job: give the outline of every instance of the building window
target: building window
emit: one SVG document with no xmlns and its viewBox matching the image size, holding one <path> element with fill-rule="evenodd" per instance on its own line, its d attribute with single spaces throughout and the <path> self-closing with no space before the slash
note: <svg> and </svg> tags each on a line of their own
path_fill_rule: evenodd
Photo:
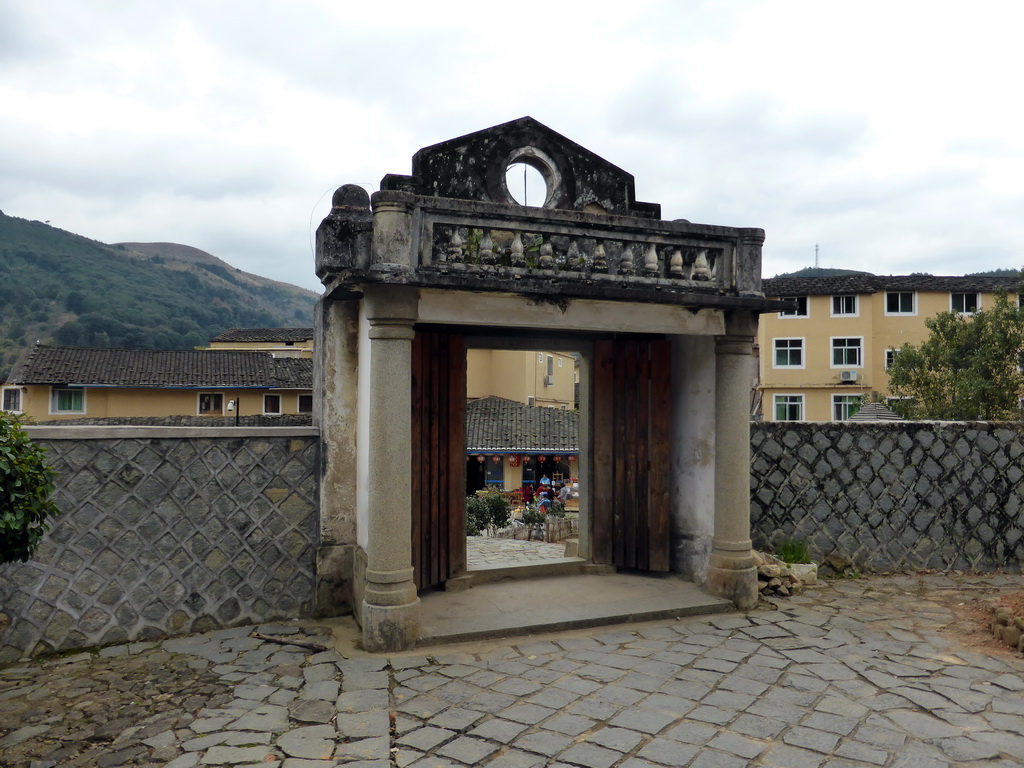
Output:
<svg viewBox="0 0 1024 768">
<path fill-rule="evenodd" d="M 774 409 L 775 421 L 802 421 L 804 409 L 804 395 L 774 395 Z"/>
<path fill-rule="evenodd" d="M 85 393 L 83 388 L 78 387 L 56 388 L 52 388 L 50 413 L 85 413 Z"/>
<path fill-rule="evenodd" d="M 298 396 L 298 413 L 311 413 L 313 410 L 313 396 L 309 394 Z"/>
<path fill-rule="evenodd" d="M 858 395 L 833 395 L 832 399 L 833 407 L 833 419 L 837 421 L 842 421 L 847 420 L 859 410 L 862 403 L 862 396 Z"/>
<path fill-rule="evenodd" d="M 885 362 L 884 364 L 885 370 L 889 370 L 892 366 L 899 351 L 898 349 L 887 349 L 885 352 Z"/>
<path fill-rule="evenodd" d="M 915 292 L 886 292 L 886 315 L 912 315 L 916 314 Z"/>
<path fill-rule="evenodd" d="M 951 311 L 955 313 L 966 314 L 972 314 L 980 308 L 980 301 L 978 292 L 951 292 Z"/>
<path fill-rule="evenodd" d="M 860 367 L 862 364 L 862 337 L 834 337 L 831 339 L 832 347 L 832 367 Z"/>
<path fill-rule="evenodd" d="M 783 297 L 782 301 L 791 302 L 795 302 L 797 305 L 796 309 L 783 311 L 779 313 L 779 317 L 808 317 L 809 313 L 808 308 L 808 296 L 799 296 L 797 297 Z"/>
<path fill-rule="evenodd" d="M 535 396 L 530 395 L 532 396 L 527 396 L 527 405 L 530 406 L 534 406 L 536 401 L 536 400 Z"/>
<path fill-rule="evenodd" d="M 804 338 L 777 338 L 773 340 L 774 349 L 773 368 L 804 368 L 803 346 L 804 344 Z"/>
<path fill-rule="evenodd" d="M 277 415 L 281 413 L 281 396 L 277 394 L 264 394 L 264 415 Z"/>
<path fill-rule="evenodd" d="M 857 316 L 857 295 L 836 295 L 832 297 L 832 316 L 836 317 L 851 316 Z"/>
<path fill-rule="evenodd" d="M 223 395 L 220 393 L 200 393 L 198 397 L 198 411 L 199 415 L 223 415 Z"/>
<path fill-rule="evenodd" d="M 22 410 L 22 393 L 20 388 L 8 388 L 3 390 L 2 409 L 4 411 L 15 413 L 20 413 Z"/>
</svg>

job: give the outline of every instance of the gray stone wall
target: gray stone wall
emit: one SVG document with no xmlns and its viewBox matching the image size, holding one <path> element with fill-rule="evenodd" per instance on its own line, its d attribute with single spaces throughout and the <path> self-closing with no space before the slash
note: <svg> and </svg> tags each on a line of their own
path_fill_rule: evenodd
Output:
<svg viewBox="0 0 1024 768">
<path fill-rule="evenodd" d="M 33 561 L 0 565 L 0 662 L 30 654 L 313 614 L 314 562 L 318 531 L 316 474 L 318 458 L 318 433 L 310 427 L 250 428 L 32 427 L 28 432 L 46 450 L 58 476 L 55 500 L 62 511 Z"/>
<path fill-rule="evenodd" d="M 828 423 L 756 423 L 752 425 L 751 517 L 755 546 L 763 546 L 782 536 L 801 536 L 808 540 L 816 560 L 851 561 L 854 567 L 867 571 L 920 569 L 995 570 L 1021 571 L 1024 546 L 1024 423 L 889 422 L 885 423 L 832 422 Z"/>
</svg>

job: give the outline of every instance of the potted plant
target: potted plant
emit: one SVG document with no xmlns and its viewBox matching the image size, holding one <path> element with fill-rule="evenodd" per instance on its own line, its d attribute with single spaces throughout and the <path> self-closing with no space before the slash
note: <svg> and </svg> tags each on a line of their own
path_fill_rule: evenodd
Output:
<svg viewBox="0 0 1024 768">
<path fill-rule="evenodd" d="M 811 555 L 808 543 L 805 539 L 798 537 L 788 537 L 780 541 L 776 548 L 775 556 L 786 564 L 792 575 L 799 579 L 804 585 L 816 584 L 818 565 L 811 560 Z"/>
</svg>

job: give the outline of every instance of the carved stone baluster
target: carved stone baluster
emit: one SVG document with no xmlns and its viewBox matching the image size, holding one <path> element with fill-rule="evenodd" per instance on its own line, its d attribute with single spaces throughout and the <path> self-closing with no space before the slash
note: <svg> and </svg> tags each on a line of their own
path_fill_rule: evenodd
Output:
<svg viewBox="0 0 1024 768">
<path fill-rule="evenodd" d="M 586 259 L 575 238 L 573 238 L 570 242 L 566 257 L 566 269 L 573 271 L 583 271 L 586 263 Z"/>
<path fill-rule="evenodd" d="M 520 231 L 516 230 L 511 245 L 511 262 L 513 267 L 525 267 L 526 263 L 524 255 L 524 248 Z"/>
<path fill-rule="evenodd" d="M 449 269 L 456 270 L 465 270 L 466 266 L 464 256 L 464 241 L 461 235 L 458 227 L 453 227 L 448 252 L 448 257 L 447 261 Z"/>
<path fill-rule="evenodd" d="M 542 269 L 547 269 L 549 270 L 554 268 L 554 256 L 553 247 L 549 239 L 545 239 L 540 246 L 539 255 L 539 267 Z"/>
<path fill-rule="evenodd" d="M 632 243 L 628 243 L 623 246 L 619 267 L 619 274 L 633 274 L 635 270 L 634 263 L 634 247 Z"/>
<path fill-rule="evenodd" d="M 710 281 L 712 276 L 708 261 L 706 249 L 701 249 L 697 254 L 693 265 L 692 276 L 692 280 L 703 281 Z"/>
<path fill-rule="evenodd" d="M 683 258 L 680 247 L 674 248 L 669 263 L 669 276 L 675 278 L 681 278 L 684 276 L 683 265 Z"/>
<path fill-rule="evenodd" d="M 594 252 L 594 257 L 593 268 L 595 272 L 607 273 L 607 261 L 606 252 L 602 240 L 597 240 Z"/>
<path fill-rule="evenodd" d="M 644 272 L 649 276 L 653 276 L 657 274 L 659 270 L 659 262 L 657 248 L 654 243 L 650 243 L 647 248 L 645 255 L 644 268 Z"/>
<path fill-rule="evenodd" d="M 482 230 L 482 236 L 480 244 L 480 263 L 486 265 L 493 265 L 496 260 L 493 250 L 493 243 L 490 229 L 486 228 Z"/>
</svg>

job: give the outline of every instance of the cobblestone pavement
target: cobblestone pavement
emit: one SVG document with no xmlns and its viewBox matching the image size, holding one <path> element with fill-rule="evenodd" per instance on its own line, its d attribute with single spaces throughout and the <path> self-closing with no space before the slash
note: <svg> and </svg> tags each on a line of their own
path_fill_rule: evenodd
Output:
<svg viewBox="0 0 1024 768">
<path fill-rule="evenodd" d="M 958 609 L 1021 586 L 1020 578 L 918 576 L 834 582 L 779 602 L 779 610 L 649 623 L 433 649 L 383 659 L 346 649 L 317 652 L 249 637 L 249 626 L 0 669 L 0 764 L 13 768 L 83 766 L 261 766 L 265 768 L 432 768 L 446 766 L 625 768 L 776 766 L 780 768 L 873 766 L 926 768 L 954 765 L 1005 768 L 1024 764 L 1024 659 L 990 645 L 966 645 L 951 629 Z M 260 632 L 327 643 L 326 628 L 260 627 Z"/>
<path fill-rule="evenodd" d="M 470 570 L 486 566 L 513 566 L 564 558 L 566 546 L 564 542 L 557 543 L 497 538 L 490 538 L 482 536 L 471 536 L 466 538 L 467 544 L 467 563 Z"/>
</svg>

